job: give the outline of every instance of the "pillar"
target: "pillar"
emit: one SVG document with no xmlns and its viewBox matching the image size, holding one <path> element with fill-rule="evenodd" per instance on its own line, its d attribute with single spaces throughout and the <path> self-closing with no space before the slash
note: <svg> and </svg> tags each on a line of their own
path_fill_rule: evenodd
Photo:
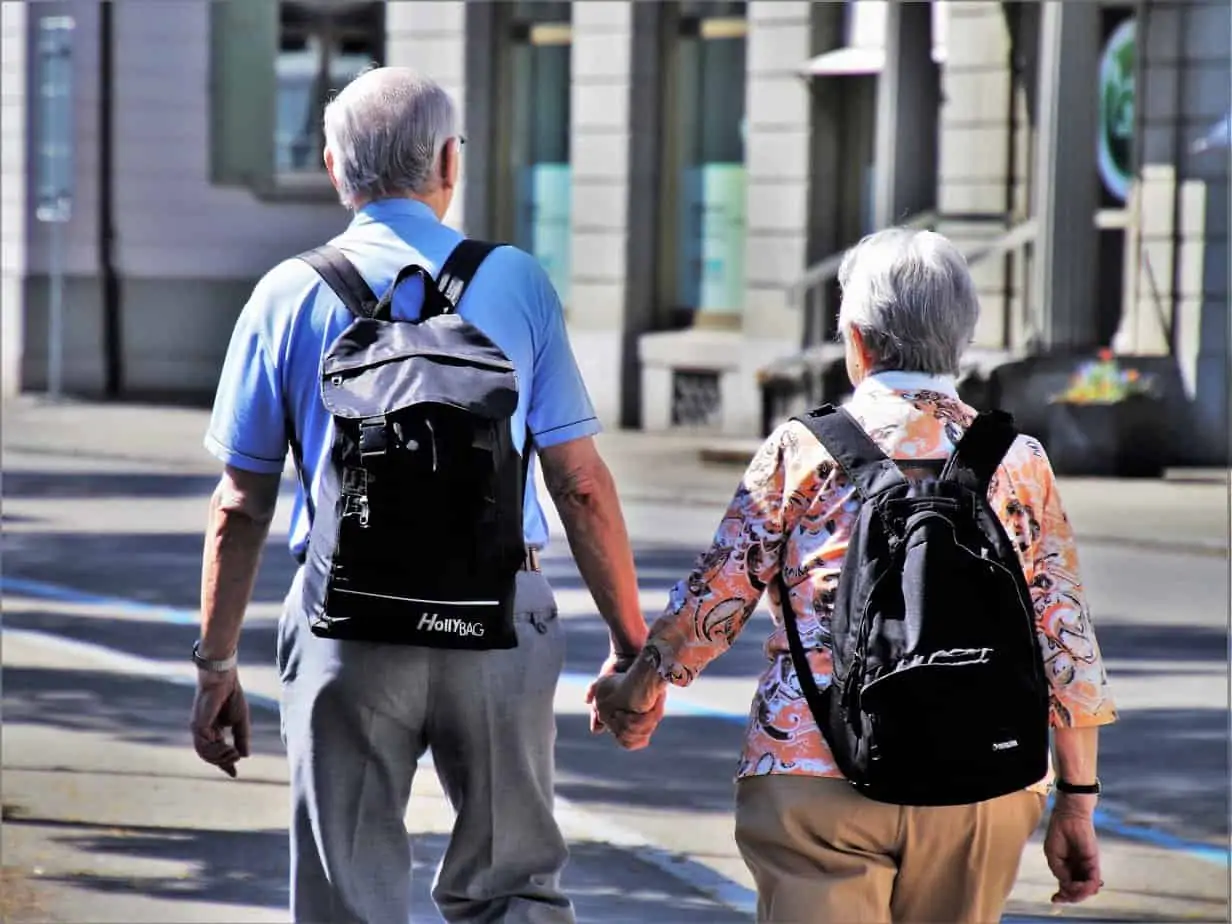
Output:
<svg viewBox="0 0 1232 924">
<path fill-rule="evenodd" d="M 932 58 L 932 3 L 891 0 L 886 5 L 885 61 L 878 83 L 876 138 L 874 210 L 877 227 L 886 228 L 936 206 L 939 104 L 939 70 Z"/>
<path fill-rule="evenodd" d="M 459 110 L 464 134 L 472 132 L 474 121 L 468 108 L 466 70 L 468 37 L 467 32 L 467 4 L 462 0 L 440 0 L 432 3 L 387 3 L 385 8 L 388 65 L 412 67 L 431 78 L 450 94 Z M 466 227 L 465 209 L 467 177 L 472 167 L 469 150 L 463 152 L 462 178 L 444 222 L 458 229 Z"/>
<path fill-rule="evenodd" d="M 1036 156 L 1037 169 L 1035 214 L 1038 225 L 1032 286 L 1038 349 L 1061 352 L 1096 346 L 1097 239 L 1093 220 L 1099 202 L 1098 176 L 1091 163 L 1092 141 L 1097 135 L 1097 75 L 1099 48 L 1099 3 L 1046 2 L 1042 5 L 1040 26 L 1039 111 Z"/>
<path fill-rule="evenodd" d="M 608 427 L 620 426 L 623 416 L 626 351 L 627 238 L 630 195 L 630 96 L 634 6 L 626 0 L 598 0 L 573 4 L 571 128 L 572 200 L 572 277 L 568 320 L 570 339 L 600 420 Z M 640 196 L 653 195 L 650 187 L 633 192 Z"/>
</svg>

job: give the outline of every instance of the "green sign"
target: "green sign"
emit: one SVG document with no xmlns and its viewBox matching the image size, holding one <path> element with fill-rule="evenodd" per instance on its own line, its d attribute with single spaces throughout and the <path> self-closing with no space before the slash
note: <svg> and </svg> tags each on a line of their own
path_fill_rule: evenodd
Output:
<svg viewBox="0 0 1232 924">
<path fill-rule="evenodd" d="M 1109 37 L 1102 52 L 1099 69 L 1099 119 L 1097 156 L 1100 176 L 1110 195 L 1123 202 L 1127 198 L 1133 170 L 1132 155 L 1134 135 L 1135 87 L 1135 20 L 1129 19 L 1118 26 Z"/>
</svg>

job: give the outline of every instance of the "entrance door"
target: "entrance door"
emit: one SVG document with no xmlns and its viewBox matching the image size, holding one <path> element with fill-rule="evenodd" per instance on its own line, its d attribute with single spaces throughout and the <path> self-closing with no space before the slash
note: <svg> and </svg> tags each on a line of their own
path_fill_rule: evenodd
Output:
<svg viewBox="0 0 1232 924">
<path fill-rule="evenodd" d="M 745 202 L 745 98 L 747 22 L 744 2 L 688 2 L 665 5 L 663 162 L 660 207 L 659 301 L 665 326 L 738 327 L 744 298 Z"/>
<path fill-rule="evenodd" d="M 505 107 L 506 139 L 503 162 L 496 163 L 495 185 L 498 191 L 495 224 L 500 236 L 539 258 L 563 302 L 567 302 L 571 268 L 571 175 L 570 162 L 571 4 L 567 2 L 519 2 L 508 5 L 505 25 L 508 56 L 496 108 Z"/>
</svg>

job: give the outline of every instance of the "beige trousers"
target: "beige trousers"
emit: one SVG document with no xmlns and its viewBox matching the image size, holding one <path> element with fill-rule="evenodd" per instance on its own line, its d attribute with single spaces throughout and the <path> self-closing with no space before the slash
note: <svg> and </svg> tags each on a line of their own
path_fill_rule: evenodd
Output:
<svg viewBox="0 0 1232 924">
<path fill-rule="evenodd" d="M 859 794 L 844 780 L 794 775 L 771 775 L 740 780 L 737 793 L 736 840 L 758 887 L 758 924 L 898 924 L 996 924 L 1017 876 L 1021 855 L 1045 808 L 1045 796 L 1025 790 L 974 805 L 931 807 L 902 807 L 873 801 Z"/>
</svg>

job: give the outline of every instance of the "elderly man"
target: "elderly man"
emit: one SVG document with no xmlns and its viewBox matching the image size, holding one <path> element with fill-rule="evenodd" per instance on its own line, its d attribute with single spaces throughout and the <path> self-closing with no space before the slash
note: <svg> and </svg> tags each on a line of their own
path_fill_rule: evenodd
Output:
<svg viewBox="0 0 1232 924">
<path fill-rule="evenodd" d="M 753 461 L 713 541 L 694 573 L 678 585 L 633 669 L 595 684 L 600 718 L 623 741 L 630 714 L 655 709 L 666 683 L 686 685 L 731 645 L 767 590 L 774 621 L 766 647 L 769 662 L 755 694 L 738 770 L 736 840 L 758 887 L 758 921 L 785 924 L 844 922 L 990 922 L 1000 919 L 1025 843 L 1040 821 L 1052 775 L 1047 766 L 1047 726 L 1052 728 L 1057 798 L 1043 847 L 1059 886 L 1054 902 L 1082 902 L 1102 886 L 1094 826 L 1098 728 L 1117 718 L 1080 578 L 1076 545 L 1045 453 L 1038 442 L 977 413 L 958 399 L 953 376 L 975 329 L 979 308 L 974 284 L 959 251 L 937 233 L 890 229 L 862 240 L 842 263 L 840 322 L 854 394 L 845 412 L 821 413 L 778 427 Z M 871 658 L 959 633 L 1005 625 L 1004 646 L 981 649 L 940 645 L 940 660 L 913 656 L 856 690 L 867 704 L 885 784 L 892 763 L 902 775 L 891 782 L 919 798 L 869 798 L 874 771 L 860 765 L 836 730 L 834 705 L 837 652 L 849 647 L 860 606 L 881 647 L 860 652 Z M 877 534 L 901 541 L 891 504 L 908 505 L 906 473 L 935 508 L 922 514 L 899 559 L 879 562 L 887 591 L 855 591 L 872 571 L 868 557 L 852 563 L 848 549 L 873 549 Z M 947 569 L 946 531 L 964 523 L 962 509 L 987 512 L 986 529 L 962 535 L 986 543 L 961 574 Z M 958 453 L 956 473 L 971 487 L 963 505 L 942 503 L 959 491 L 936 485 L 939 466 Z M 890 706 L 885 680 L 916 685 L 920 698 Z M 1008 596 L 969 605 L 991 570 Z M 1020 684 L 1029 706 L 1016 714 L 1009 699 L 979 693 Z M 933 600 L 943 604 L 895 639 L 888 623 L 909 624 Z M 1001 784 L 972 767 L 999 763 L 1013 770 Z M 832 454 L 818 434 L 845 436 Z M 642 747 L 646 730 L 639 727 L 623 743 Z M 1006 727 L 1023 729 L 1022 740 L 997 733 Z M 963 440 L 972 431 L 981 434 L 980 450 Z M 855 702 L 848 684 L 839 703 Z M 1032 759 L 1015 762 L 1020 746 Z"/>
<path fill-rule="evenodd" d="M 524 499 L 525 564 L 516 576 L 516 647 L 477 651 L 340 640 L 315 635 L 298 604 L 307 567 L 300 569 L 279 625 L 277 661 L 283 692 L 281 719 L 291 772 L 291 906 L 295 921 L 388 923 L 408 921 L 411 855 L 403 820 L 417 763 L 427 749 L 458 817 L 431 894 L 448 921 L 571 922 L 574 911 L 558 885 L 567 849 L 553 816 L 554 695 L 565 652 L 552 591 L 536 563 L 548 531 L 530 477 Z M 230 775 L 248 751 L 248 714 L 235 665 L 241 626 L 274 507 L 289 439 L 311 496 L 298 498 L 288 543 L 302 562 L 331 449 L 332 420 L 321 399 L 323 356 L 354 318 L 304 259 L 280 263 L 259 282 L 236 323 L 205 444 L 226 466 L 211 503 L 204 555 L 201 636 L 192 654 L 200 669 L 192 726 L 198 754 Z M 465 289 L 457 311 L 512 360 L 519 385 L 509 433 L 524 458 L 533 450 L 522 438 L 529 432 L 581 573 L 610 629 L 611 655 L 599 673 L 626 668 L 646 639 L 632 556 L 613 481 L 592 440 L 600 429 L 567 339 L 560 302 L 537 261 L 508 245 L 491 251 Z M 441 222 L 458 187 L 461 141 L 454 104 L 438 85 L 405 68 L 370 70 L 348 85 L 324 111 L 325 166 L 353 220 L 333 242 L 376 294 L 387 290 L 404 267 L 415 263 L 437 273 L 463 238 Z M 395 318 L 415 319 L 424 290 L 398 287 Z M 397 564 L 413 574 L 414 557 Z"/>
</svg>

